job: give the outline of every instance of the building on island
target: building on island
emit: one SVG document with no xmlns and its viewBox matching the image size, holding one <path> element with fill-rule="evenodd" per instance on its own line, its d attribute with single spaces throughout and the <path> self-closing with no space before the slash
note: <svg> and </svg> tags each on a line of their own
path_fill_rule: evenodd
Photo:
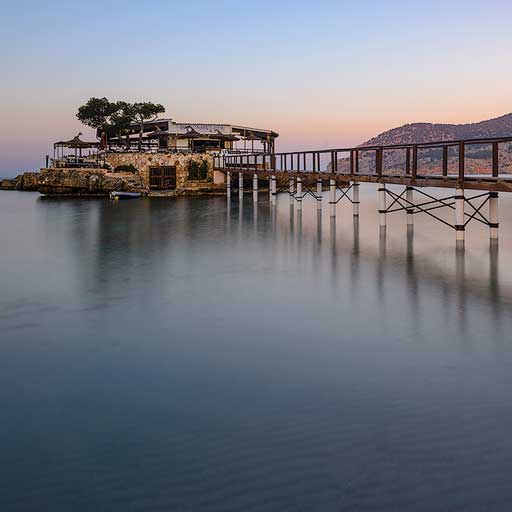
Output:
<svg viewBox="0 0 512 512">
<path fill-rule="evenodd" d="M 224 124 L 200 123 L 181 123 L 175 122 L 171 119 L 158 119 L 144 123 L 142 134 L 142 147 L 147 151 L 168 151 L 202 153 L 207 152 L 216 152 L 226 150 L 232 152 L 258 152 L 275 153 L 275 140 L 279 135 L 271 130 Z M 125 135 L 118 137 L 109 137 L 106 142 L 111 149 L 139 149 L 140 126 L 133 124 Z M 103 133 L 100 128 L 97 132 L 98 139 L 102 139 Z"/>
<path fill-rule="evenodd" d="M 224 124 L 202 123 L 177 123 L 170 119 L 158 119 L 144 123 L 141 133 L 140 125 L 133 124 L 120 136 L 107 136 L 101 129 L 97 130 L 97 142 L 88 142 L 80 139 L 80 134 L 70 140 L 54 143 L 54 157 L 48 170 L 57 170 L 61 171 L 81 169 L 98 172 L 117 179 L 125 177 L 128 183 L 140 183 L 139 187 L 152 194 L 167 193 L 183 194 L 190 193 L 213 192 L 224 188 L 225 173 L 213 173 L 213 156 L 220 154 L 259 153 L 274 153 L 277 133 L 271 130 Z"/>
</svg>

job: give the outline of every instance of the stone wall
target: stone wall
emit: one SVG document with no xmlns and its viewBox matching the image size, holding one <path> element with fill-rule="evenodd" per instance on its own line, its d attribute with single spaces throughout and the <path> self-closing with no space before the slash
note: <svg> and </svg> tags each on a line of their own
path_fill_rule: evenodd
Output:
<svg viewBox="0 0 512 512">
<path fill-rule="evenodd" d="M 139 172 L 145 187 L 149 188 L 149 168 L 155 166 L 176 166 L 176 188 L 177 192 L 189 190 L 211 189 L 215 188 L 213 177 L 213 156 L 206 154 L 155 153 L 145 153 L 117 152 L 107 154 L 106 161 L 112 168 L 112 172 L 117 167 L 121 165 L 133 165 Z M 192 161 L 202 162 L 206 161 L 208 165 L 207 180 L 188 180 L 189 166 Z"/>
</svg>

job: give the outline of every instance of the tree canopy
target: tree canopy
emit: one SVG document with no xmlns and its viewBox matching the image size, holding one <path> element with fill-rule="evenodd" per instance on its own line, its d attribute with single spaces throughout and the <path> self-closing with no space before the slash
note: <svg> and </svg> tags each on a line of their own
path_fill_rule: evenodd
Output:
<svg viewBox="0 0 512 512">
<path fill-rule="evenodd" d="M 156 118 L 159 113 L 165 112 L 165 108 L 161 104 L 157 104 L 150 102 L 142 102 L 130 103 L 122 101 L 111 102 L 106 97 L 100 98 L 92 97 L 83 105 L 78 108 L 77 117 L 83 124 L 92 128 L 100 129 L 108 136 L 115 136 L 120 139 L 124 136 L 128 137 L 130 125 L 135 124 L 139 125 L 139 149 L 141 148 L 144 123 L 148 121 Z"/>
</svg>

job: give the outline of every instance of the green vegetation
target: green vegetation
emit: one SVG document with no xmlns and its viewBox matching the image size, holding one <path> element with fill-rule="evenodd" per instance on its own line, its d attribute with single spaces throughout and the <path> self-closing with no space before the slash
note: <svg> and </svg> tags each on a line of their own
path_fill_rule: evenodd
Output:
<svg viewBox="0 0 512 512">
<path fill-rule="evenodd" d="M 106 138 L 114 136 L 120 139 L 125 135 L 127 144 L 129 144 L 130 124 L 137 124 L 139 128 L 139 137 L 138 148 L 141 149 L 144 123 L 150 120 L 156 119 L 158 114 L 165 112 L 165 108 L 160 104 L 156 104 L 149 102 L 142 102 L 130 103 L 122 101 L 110 102 L 106 97 L 98 98 L 92 97 L 84 105 L 80 106 L 76 116 L 84 124 L 92 128 L 99 129 L 106 134 Z"/>
<path fill-rule="evenodd" d="M 188 168 L 188 179 L 193 181 L 206 180 L 208 172 L 208 162 L 204 160 L 199 161 L 201 162 L 195 161 L 191 161 Z"/>
</svg>

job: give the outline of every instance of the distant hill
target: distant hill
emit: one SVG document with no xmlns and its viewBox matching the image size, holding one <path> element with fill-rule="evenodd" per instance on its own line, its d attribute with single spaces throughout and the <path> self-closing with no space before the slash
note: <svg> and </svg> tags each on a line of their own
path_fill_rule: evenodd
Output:
<svg viewBox="0 0 512 512">
<path fill-rule="evenodd" d="M 423 143 L 437 141 L 512 136 L 512 112 L 500 117 L 476 123 L 462 124 L 447 124 L 417 123 L 407 124 L 382 133 L 360 145 L 360 147 L 399 144 Z M 491 167 L 491 148 L 489 144 L 479 144 L 466 147 L 466 171 L 471 174 L 484 173 L 490 173 Z M 441 172 L 442 164 L 442 150 L 438 149 L 419 150 L 418 159 L 418 173 L 423 174 L 436 174 Z M 386 173 L 401 173 L 405 168 L 405 150 L 400 150 L 385 152 L 383 165 Z M 499 165 L 501 173 L 512 173 L 512 143 L 500 144 Z M 375 157 L 373 152 L 360 152 L 359 164 L 360 172 L 375 172 Z M 458 148 L 449 148 L 449 172 L 455 172 L 458 165 Z M 348 157 L 338 160 L 338 169 L 348 173 L 349 165 Z"/>
<path fill-rule="evenodd" d="M 380 134 L 361 145 L 381 145 L 430 142 L 435 141 L 493 137 L 512 136 L 512 112 L 500 117 L 475 123 L 463 124 L 447 124 L 417 123 L 407 124 L 397 128 L 392 129 Z"/>
</svg>

